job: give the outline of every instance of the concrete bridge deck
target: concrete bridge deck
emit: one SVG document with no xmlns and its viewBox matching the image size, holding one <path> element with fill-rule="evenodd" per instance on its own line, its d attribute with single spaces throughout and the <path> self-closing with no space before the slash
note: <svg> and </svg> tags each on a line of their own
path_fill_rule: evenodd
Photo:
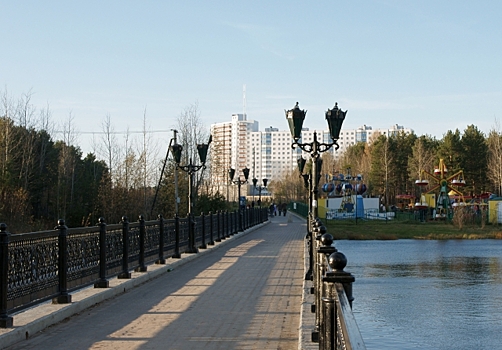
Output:
<svg viewBox="0 0 502 350">
<path fill-rule="evenodd" d="M 181 259 L 168 259 L 166 265 L 149 265 L 147 273 L 134 273 L 131 280 L 110 279 L 110 288 L 102 289 L 88 288 L 72 293 L 72 304 L 60 305 L 44 304 L 14 315 L 14 329 L 0 329 L 0 348 L 13 349 L 212 349 L 298 349 L 301 317 L 304 269 L 304 238 L 306 231 L 305 221 L 292 215 L 273 217 L 270 222 L 233 236 L 197 254 L 183 255 Z"/>
</svg>

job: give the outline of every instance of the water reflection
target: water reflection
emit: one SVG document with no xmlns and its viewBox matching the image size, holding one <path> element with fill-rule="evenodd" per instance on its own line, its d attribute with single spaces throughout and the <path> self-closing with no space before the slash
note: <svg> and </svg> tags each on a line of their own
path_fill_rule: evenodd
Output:
<svg viewBox="0 0 502 350">
<path fill-rule="evenodd" d="M 492 283 L 500 283 L 500 278 L 501 268 L 498 258 L 490 257 L 441 257 L 434 261 L 428 261 L 415 263 L 389 264 L 368 264 L 367 277 L 406 277 L 435 278 L 448 281 L 449 280 L 453 283 L 463 284 Z"/>
<path fill-rule="evenodd" d="M 337 248 L 346 254 L 349 262 L 346 270 L 355 275 L 356 279 L 354 286 L 354 312 L 368 349 L 493 349 L 501 348 L 502 340 L 502 282 L 501 278 L 502 264 L 502 241 L 483 240 L 477 241 L 429 241 L 402 240 L 398 241 L 336 241 Z"/>
</svg>

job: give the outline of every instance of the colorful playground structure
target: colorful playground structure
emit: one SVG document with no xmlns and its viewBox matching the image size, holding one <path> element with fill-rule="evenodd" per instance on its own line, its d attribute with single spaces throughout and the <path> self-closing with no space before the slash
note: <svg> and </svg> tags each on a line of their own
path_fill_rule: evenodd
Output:
<svg viewBox="0 0 502 350">
<path fill-rule="evenodd" d="M 433 210 L 433 219 L 452 219 L 455 207 L 466 205 L 465 197 L 459 188 L 466 186 L 462 169 L 449 176 L 448 171 L 443 159 L 440 159 L 438 167 L 436 167 L 433 174 L 423 169 L 420 173 L 420 178 L 414 182 L 415 184 L 422 187 L 429 186 L 431 181 L 433 186 L 429 188 L 426 192 L 421 194 L 420 200 L 414 206 L 416 210 L 427 210 L 432 204 Z M 432 197 L 434 202 L 430 203 Z M 430 196 L 434 194 L 438 196 Z"/>
<path fill-rule="evenodd" d="M 340 173 L 325 175 L 326 183 L 321 187 L 327 198 L 319 200 L 319 214 L 327 219 L 354 219 L 360 218 L 388 220 L 395 218 L 399 212 L 408 212 L 421 221 L 431 220 L 452 220 L 458 208 L 463 208 L 462 213 L 474 218 L 486 217 L 489 222 L 496 223 L 502 223 L 502 198 L 490 193 L 484 193 L 473 196 L 466 195 L 461 191 L 466 185 L 463 170 L 459 170 L 450 175 L 444 160 L 440 159 L 437 167 L 431 172 L 424 170 L 420 171 L 420 178 L 414 183 L 421 188 L 419 195 L 413 194 L 400 194 L 396 196 L 396 206 L 382 209 L 379 198 L 369 198 L 364 195 L 367 189 L 361 174 L 352 177 L 349 167 L 346 174 Z"/>
</svg>

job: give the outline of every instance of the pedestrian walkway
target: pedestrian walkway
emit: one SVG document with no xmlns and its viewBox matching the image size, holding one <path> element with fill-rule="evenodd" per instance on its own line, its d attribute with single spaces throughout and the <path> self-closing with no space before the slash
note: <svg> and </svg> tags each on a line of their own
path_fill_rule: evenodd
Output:
<svg viewBox="0 0 502 350">
<path fill-rule="evenodd" d="M 167 265 L 151 265 L 146 273 L 133 273 L 133 280 L 112 279 L 107 290 L 90 288 L 72 294 L 73 303 L 69 305 L 53 305 L 48 303 L 14 316 L 14 328 L 0 331 L 0 348 L 14 344 L 6 349 L 206 349 L 298 349 L 304 270 L 304 251 L 305 221 L 292 215 L 272 217 L 269 223 L 233 236 L 198 254 L 185 255 L 179 260 L 168 259 Z M 58 324 L 47 327 L 50 322 Z"/>
</svg>

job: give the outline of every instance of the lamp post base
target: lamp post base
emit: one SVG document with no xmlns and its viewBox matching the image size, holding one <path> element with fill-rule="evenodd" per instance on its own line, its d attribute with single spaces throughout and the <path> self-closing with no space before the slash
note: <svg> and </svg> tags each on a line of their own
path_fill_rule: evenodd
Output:
<svg viewBox="0 0 502 350">
<path fill-rule="evenodd" d="M 8 328 L 13 327 L 13 317 L 7 316 L 4 318 L 0 318 L 0 328 Z"/>
</svg>

